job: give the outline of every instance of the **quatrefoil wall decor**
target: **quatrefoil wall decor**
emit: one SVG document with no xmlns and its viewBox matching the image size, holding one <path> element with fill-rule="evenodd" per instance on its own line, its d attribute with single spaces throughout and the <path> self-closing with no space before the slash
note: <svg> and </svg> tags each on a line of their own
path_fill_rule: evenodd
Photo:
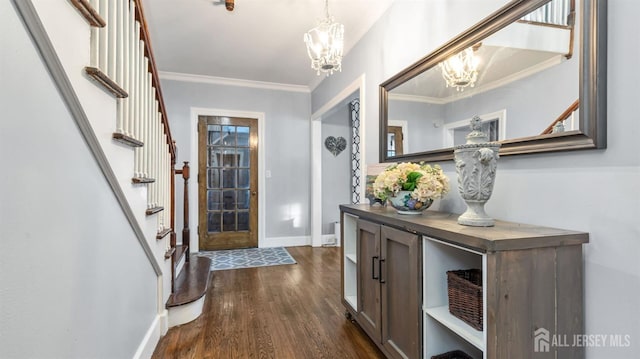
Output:
<svg viewBox="0 0 640 359">
<path fill-rule="evenodd" d="M 346 145 L 347 145 L 346 139 L 343 137 L 338 137 L 328 136 L 325 140 L 325 147 L 335 156 L 339 155 L 342 151 L 346 149 Z"/>
</svg>

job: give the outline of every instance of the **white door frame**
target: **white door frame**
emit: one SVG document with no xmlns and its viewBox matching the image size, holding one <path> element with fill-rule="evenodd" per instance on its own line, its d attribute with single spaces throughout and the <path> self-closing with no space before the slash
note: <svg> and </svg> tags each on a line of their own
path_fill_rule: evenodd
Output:
<svg viewBox="0 0 640 359">
<path fill-rule="evenodd" d="M 360 125 L 359 129 L 360 139 L 360 162 L 361 202 L 365 197 L 366 184 L 365 159 L 364 143 L 366 143 L 365 138 L 365 74 L 362 75 L 319 109 L 311 117 L 311 188 L 312 192 L 311 201 L 311 246 L 318 247 L 322 245 L 322 137 L 322 116 L 346 99 L 355 91 L 359 91 L 360 109 Z"/>
<path fill-rule="evenodd" d="M 198 136 L 197 129 L 199 116 L 241 117 L 244 118 L 256 118 L 258 121 L 258 221 L 258 247 L 263 247 L 265 243 L 265 152 L 265 113 L 222 109 L 204 108 L 192 107 L 190 119 L 190 158 L 194 160 L 190 161 L 191 173 L 195 174 L 191 179 L 191 183 L 197 182 L 198 166 Z M 190 238 L 190 247 L 192 252 L 199 252 L 199 235 L 197 230 L 198 218 L 199 214 L 198 209 L 198 190 L 189 190 L 190 216 L 189 220 L 191 227 L 191 233 L 197 233 Z"/>
</svg>

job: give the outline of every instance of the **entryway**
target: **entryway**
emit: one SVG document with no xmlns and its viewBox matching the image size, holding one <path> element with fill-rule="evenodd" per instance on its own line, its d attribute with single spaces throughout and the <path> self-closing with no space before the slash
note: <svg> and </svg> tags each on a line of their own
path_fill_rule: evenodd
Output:
<svg viewBox="0 0 640 359">
<path fill-rule="evenodd" d="M 258 120 L 249 118 L 213 116 L 198 116 L 198 165 L 199 250 L 208 250 L 258 247 L 258 176 L 257 172 L 258 162 Z"/>
</svg>

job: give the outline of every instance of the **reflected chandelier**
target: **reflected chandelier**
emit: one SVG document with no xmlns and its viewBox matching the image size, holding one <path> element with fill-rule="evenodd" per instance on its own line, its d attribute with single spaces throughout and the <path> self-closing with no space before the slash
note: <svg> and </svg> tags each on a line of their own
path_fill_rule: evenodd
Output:
<svg viewBox="0 0 640 359">
<path fill-rule="evenodd" d="M 474 54 L 474 49 L 470 47 L 452 56 L 439 64 L 442 71 L 442 75 L 446 82 L 446 87 L 454 87 L 458 91 L 463 91 L 465 87 L 474 87 L 478 74 L 477 67 L 478 69 L 479 59 Z"/>
<path fill-rule="evenodd" d="M 341 62 L 343 53 L 344 35 L 344 26 L 334 21 L 333 17 L 329 15 L 328 4 L 328 0 L 325 0 L 325 18 L 319 21 L 318 25 L 304 34 L 304 39 L 311 62 L 311 67 L 316 70 L 318 75 L 322 72 L 327 74 L 327 76 L 331 75 L 335 71 L 341 71 Z"/>
</svg>

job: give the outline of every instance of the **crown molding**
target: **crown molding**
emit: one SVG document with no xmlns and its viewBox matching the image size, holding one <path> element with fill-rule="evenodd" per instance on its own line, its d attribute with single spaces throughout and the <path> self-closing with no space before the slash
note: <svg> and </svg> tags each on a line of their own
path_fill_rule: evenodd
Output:
<svg viewBox="0 0 640 359">
<path fill-rule="evenodd" d="M 160 79 L 187 82 L 203 83 L 220 85 L 244 87 L 294 92 L 311 93 L 309 86 L 276 83 L 229 78 L 191 74 L 161 71 L 160 71 L 158 72 Z"/>
<path fill-rule="evenodd" d="M 398 93 L 398 94 L 390 92 L 388 95 L 389 100 L 403 101 L 412 102 L 417 102 L 433 104 L 445 104 L 449 102 L 448 98 L 441 98 L 425 96 L 416 95 L 402 94 Z"/>
</svg>

